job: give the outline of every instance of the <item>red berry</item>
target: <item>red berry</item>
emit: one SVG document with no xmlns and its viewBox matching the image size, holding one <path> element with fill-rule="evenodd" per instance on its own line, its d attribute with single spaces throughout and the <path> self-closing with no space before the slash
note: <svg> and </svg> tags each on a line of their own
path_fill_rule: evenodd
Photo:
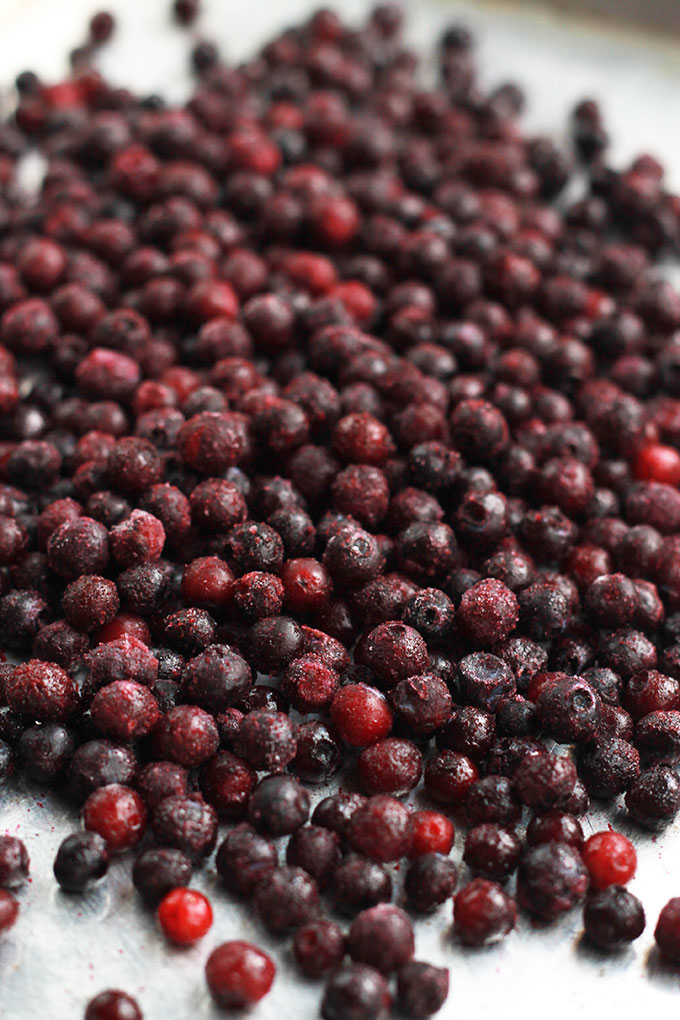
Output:
<svg viewBox="0 0 680 1020">
<path fill-rule="evenodd" d="M 158 907 L 157 916 L 162 929 L 169 941 L 179 945 L 188 945 L 203 937 L 212 926 L 213 914 L 209 900 L 198 891 L 186 888 L 176 888 L 165 896 Z"/>
<path fill-rule="evenodd" d="M 247 941 L 233 941 L 221 944 L 211 954 L 205 966 L 206 979 L 211 995 L 219 1007 L 226 1009 L 244 1009 L 261 1000 L 269 991 L 274 980 L 276 968 L 269 956 L 257 947 Z"/>
<path fill-rule="evenodd" d="M 499 884 L 482 878 L 475 878 L 456 894 L 454 901 L 454 930 L 467 945 L 486 946 L 502 940 L 516 925 L 517 907 L 515 902 L 503 889 Z"/>
<path fill-rule="evenodd" d="M 328 600 L 332 594 L 333 586 L 330 575 L 322 563 L 312 558 L 288 559 L 281 567 L 280 578 L 284 586 L 284 603 L 290 611 L 306 614 L 319 610 Z"/>
<path fill-rule="evenodd" d="M 19 906 L 16 900 L 8 891 L 0 889 L 0 935 L 13 926 L 19 914 Z"/>
<path fill-rule="evenodd" d="M 107 990 L 102 992 L 89 1002 L 85 1014 L 85 1020 L 143 1020 L 141 1011 L 135 1000 L 127 994 L 119 990 Z"/>
<path fill-rule="evenodd" d="M 591 884 L 595 890 L 600 890 L 614 884 L 624 885 L 634 877 L 637 867 L 637 854 L 632 844 L 623 834 L 610 830 L 594 834 L 586 840 L 582 850 L 583 860 L 590 874 Z"/>
<path fill-rule="evenodd" d="M 234 575 L 227 563 L 216 556 L 208 556 L 193 560 L 185 566 L 182 581 L 182 595 L 187 605 L 194 606 L 214 605 L 220 607 L 226 606 L 231 602 L 235 580 Z"/>
<path fill-rule="evenodd" d="M 455 833 L 453 822 L 441 813 L 429 810 L 415 811 L 410 820 L 411 842 L 410 857 L 415 858 L 428 853 L 440 853 L 448 856 L 453 846 Z"/>
<path fill-rule="evenodd" d="M 642 448 L 637 455 L 634 464 L 634 476 L 641 480 L 647 480 L 676 486 L 680 485 L 680 452 L 673 447 L 657 443 L 653 443 Z"/>
<path fill-rule="evenodd" d="M 111 784 L 97 789 L 90 794 L 84 804 L 82 814 L 84 827 L 89 831 L 96 832 L 106 840 L 110 852 L 121 852 L 135 846 L 142 838 L 146 824 L 146 810 L 142 798 L 133 789 L 117 784 Z"/>
<path fill-rule="evenodd" d="M 392 715 L 386 700 L 378 690 L 362 683 L 357 684 L 347 684 L 339 689 L 334 696 L 331 704 L 330 713 L 331 720 L 344 741 L 354 747 L 366 747 L 379 741 L 389 734 L 392 724 Z"/>
</svg>

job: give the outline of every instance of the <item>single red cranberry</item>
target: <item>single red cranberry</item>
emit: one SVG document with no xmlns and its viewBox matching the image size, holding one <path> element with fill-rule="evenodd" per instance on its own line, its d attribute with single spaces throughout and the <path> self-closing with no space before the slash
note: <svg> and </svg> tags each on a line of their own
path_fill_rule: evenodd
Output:
<svg viewBox="0 0 680 1020">
<path fill-rule="evenodd" d="M 637 479 L 668 484 L 676 486 L 680 483 L 680 455 L 674 447 L 658 443 L 652 443 L 640 449 L 634 462 L 634 474 Z"/>
<path fill-rule="evenodd" d="M 462 635 L 473 644 L 479 647 L 497 644 L 505 640 L 516 626 L 520 616 L 516 595 L 500 581 L 491 578 L 477 583 L 464 594 L 459 605 L 457 616 L 458 627 Z"/>
<path fill-rule="evenodd" d="M 98 833 L 106 842 L 110 852 L 115 853 L 129 849 L 140 841 L 143 835 L 146 823 L 146 811 L 142 798 L 134 791 L 117 783 L 101 787 L 90 794 L 83 807 L 83 821 L 85 828 L 89 831 Z"/>
<path fill-rule="evenodd" d="M 212 997 L 220 1008 L 231 1009 L 242 1009 L 251 1006 L 262 999 L 270 990 L 274 980 L 276 970 L 274 964 L 268 955 L 252 944 L 244 941 L 224 942 L 212 952 L 205 966 L 206 981 Z"/>
<path fill-rule="evenodd" d="M 583 860 L 590 874 L 591 886 L 598 891 L 612 885 L 625 885 L 634 876 L 637 866 L 637 855 L 631 842 L 623 835 L 610 829 L 593 835 L 587 839 L 582 849 Z"/>
<path fill-rule="evenodd" d="M 229 605 L 233 596 L 235 578 L 227 563 L 215 556 L 196 558 L 185 566 L 182 579 L 182 595 L 186 603 L 190 605 L 223 607 Z"/>
<path fill-rule="evenodd" d="M 205 935 L 212 925 L 213 913 L 209 900 L 197 890 L 179 887 L 174 889 L 166 894 L 158 906 L 157 917 L 164 934 L 170 942 L 180 945 L 190 945 Z"/>
<path fill-rule="evenodd" d="M 129 681 L 117 681 L 101 688 L 95 695 L 90 705 L 90 715 L 95 726 L 104 736 L 124 742 L 137 740 L 151 732 L 160 718 L 160 711 L 155 697 L 145 686 Z"/>
<path fill-rule="evenodd" d="M 100 993 L 88 1003 L 85 1013 L 85 1020 L 143 1020 L 142 1013 L 136 1001 L 126 993 L 118 990 L 107 990 Z"/>
<path fill-rule="evenodd" d="M 281 689 L 296 709 L 303 713 L 319 711 L 332 700 L 340 681 L 337 672 L 314 655 L 305 655 L 293 661 L 284 674 L 281 684 Z"/>
<path fill-rule="evenodd" d="M 409 856 L 416 857 L 433 853 L 449 854 L 453 846 L 455 832 L 453 824 L 445 815 L 438 812 L 427 810 L 420 810 L 413 813 L 411 820 L 411 847 Z"/>
<path fill-rule="evenodd" d="M 392 726 L 392 714 L 384 697 L 374 688 L 362 683 L 345 685 L 336 692 L 331 703 L 330 716 L 332 722 L 345 742 L 356 747 L 365 747 L 375 743 L 388 735 Z"/>
</svg>

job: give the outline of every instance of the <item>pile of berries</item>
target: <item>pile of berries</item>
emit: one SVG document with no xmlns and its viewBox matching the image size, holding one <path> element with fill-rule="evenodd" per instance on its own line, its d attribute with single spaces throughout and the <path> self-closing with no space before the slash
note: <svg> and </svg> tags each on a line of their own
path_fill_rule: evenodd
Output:
<svg viewBox="0 0 680 1020">
<path fill-rule="evenodd" d="M 198 39 L 192 51 L 197 90 L 179 109 L 106 83 L 90 59 L 115 29 L 111 15 L 96 14 L 67 81 L 49 86 L 29 71 L 19 76 L 17 110 L 0 124 L 0 647 L 0 775 L 22 774 L 66 792 L 84 825 L 60 846 L 53 868 L 61 889 L 77 896 L 105 877 L 111 854 L 129 854 L 135 888 L 172 944 L 192 944 L 212 928 L 212 906 L 190 883 L 212 857 L 227 894 L 247 901 L 265 929 L 289 936 L 301 974 L 326 981 L 320 1010 L 325 1020 L 381 1020 L 394 1003 L 413 1018 L 435 1014 L 448 994 L 448 971 L 417 960 L 412 919 L 452 900 L 454 935 L 467 945 L 490 946 L 513 930 L 519 909 L 547 923 L 583 902 L 586 935 L 604 949 L 628 944 L 645 928 L 643 906 L 625 887 L 637 868 L 629 839 L 609 830 L 584 839 L 581 823 L 591 796 L 626 809 L 633 825 L 656 832 L 680 810 L 680 298 L 653 265 L 680 250 L 680 199 L 665 189 L 661 165 L 645 154 L 621 172 L 607 165 L 607 132 L 595 102 L 583 101 L 572 114 L 573 155 L 520 129 L 523 95 L 513 84 L 485 92 L 477 81 L 469 32 L 454 26 L 439 40 L 437 85 L 421 86 L 416 55 L 402 43 L 400 9 L 388 1 L 357 30 L 326 9 L 277 37 L 245 65 L 229 66 L 211 43 Z M 218 945 L 207 959 L 205 980 L 218 1006 L 241 1009 L 268 993 L 275 965 L 258 947 L 243 941 Z M 29 863 L 25 846 L 9 835 L 0 840 L 0 930 L 12 926 Z M 139 1007 L 124 992 L 106 991 L 88 1005 L 86 1020 L 140 1020 Z M 680 898 L 663 909 L 655 936 L 665 956 L 680 962 Z M 33 151 L 46 161 L 37 195 L 21 190 L 22 160 Z M 453 813 L 464 828 L 463 882 L 452 859 Z M 177 22 L 194 22 L 196 0 L 176 0 Z M 576 168 L 585 181 L 580 199 L 561 197 Z M 340 789 L 314 803 L 308 788 L 333 779 Z M 394 862 L 402 862 L 403 894 L 393 891 Z"/>
</svg>

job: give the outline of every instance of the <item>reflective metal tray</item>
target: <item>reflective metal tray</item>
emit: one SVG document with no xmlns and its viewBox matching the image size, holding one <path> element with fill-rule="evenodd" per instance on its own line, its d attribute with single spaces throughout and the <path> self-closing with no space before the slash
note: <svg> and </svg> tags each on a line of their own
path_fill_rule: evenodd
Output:
<svg viewBox="0 0 680 1020">
<path fill-rule="evenodd" d="M 114 863 L 106 880 L 88 896 L 68 897 L 60 892 L 52 876 L 52 862 L 61 839 L 78 825 L 77 817 L 56 796 L 20 781 L 0 792 L 0 830 L 24 838 L 31 856 L 31 882 L 20 892 L 21 914 L 16 926 L 0 941 L 0 1016 L 9 1020 L 81 1020 L 86 1001 L 105 987 L 121 987 L 138 998 L 147 1020 L 206 1020 L 219 1016 L 206 995 L 202 964 L 215 944 L 232 937 L 251 938 L 273 951 L 279 972 L 272 993 L 250 1014 L 254 1020 L 306 1020 L 317 1015 L 320 987 L 300 979 L 291 964 L 287 942 L 269 939 L 219 886 L 212 861 L 196 876 L 195 885 L 210 895 L 215 911 L 215 926 L 201 944 L 188 950 L 169 949 L 133 893 L 127 860 Z M 500 947 L 477 951 L 460 949 L 450 937 L 451 904 L 417 924 L 417 956 L 451 967 L 451 992 L 441 1020 L 464 1016 L 570 1017 L 654 1013 L 663 1019 L 677 1009 L 680 973 L 661 963 L 653 949 L 653 930 L 660 907 L 680 890 L 680 825 L 676 824 L 658 838 L 633 832 L 622 817 L 591 815 L 594 831 L 611 821 L 632 837 L 639 853 L 639 872 L 631 887 L 643 900 L 648 918 L 648 928 L 631 950 L 611 956 L 582 944 L 579 910 L 552 927 L 537 928 L 525 919 Z M 413 41 L 424 46 L 447 21 L 461 17 L 480 31 L 480 62 L 487 82 L 518 81 L 528 92 L 527 123 L 535 130 L 558 133 L 573 102 L 586 95 L 597 96 L 603 104 L 614 141 L 613 158 L 620 164 L 644 149 L 665 158 L 671 184 L 680 189 L 680 46 L 646 38 L 636 32 L 561 20 L 554 14 L 525 9 L 415 0 L 408 8 Z M 168 23 L 169 0 L 117 0 L 108 5 L 119 16 L 119 32 L 101 62 L 110 78 L 177 99 L 186 94 L 188 39 Z M 0 0 L 0 76 L 8 85 L 17 72 L 29 66 L 54 79 L 64 74 L 66 53 L 80 39 L 87 17 L 100 5 L 88 0 Z M 292 23 L 314 6 L 306 0 L 259 0 L 256 6 L 231 0 L 206 0 L 205 26 L 219 41 L 230 58 L 244 55 L 282 25 Z M 362 0 L 341 0 L 336 5 L 355 18 L 368 9 Z M 453 856 L 460 861 L 460 835 Z"/>
</svg>

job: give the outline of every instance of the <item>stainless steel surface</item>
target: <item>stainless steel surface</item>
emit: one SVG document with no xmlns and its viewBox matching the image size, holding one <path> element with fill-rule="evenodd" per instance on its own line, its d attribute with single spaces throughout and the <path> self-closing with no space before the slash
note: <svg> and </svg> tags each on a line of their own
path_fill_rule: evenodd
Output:
<svg viewBox="0 0 680 1020">
<path fill-rule="evenodd" d="M 220 888 L 211 860 L 194 883 L 209 894 L 215 910 L 215 926 L 201 944 L 189 950 L 170 950 L 133 894 L 127 859 L 114 863 L 106 880 L 88 896 L 68 897 L 59 892 L 52 875 L 52 862 L 60 840 L 79 823 L 75 815 L 56 796 L 20 781 L 1 792 L 1 830 L 24 838 L 32 858 L 31 883 L 20 892 L 21 914 L 16 926 L 0 941 L 0 1016 L 9 1020 L 79 1020 L 87 1000 L 104 987 L 122 987 L 138 998 L 147 1020 L 217 1019 L 205 990 L 202 968 L 210 949 L 228 937 L 248 937 L 271 949 L 279 970 L 272 994 L 251 1014 L 253 1020 L 306 1020 L 317 1015 L 320 987 L 299 979 L 290 962 L 287 942 L 270 940 Z M 594 832 L 611 821 L 634 838 L 639 854 L 639 872 L 630 888 L 642 897 L 648 917 L 648 928 L 631 950 L 610 956 L 581 944 L 579 910 L 557 925 L 538 929 L 525 919 L 501 946 L 486 950 L 462 950 L 450 937 L 451 904 L 417 925 L 417 955 L 450 966 L 452 994 L 440 1017 L 521 1015 L 526 1020 L 548 1014 L 553 1018 L 654 1012 L 663 1019 L 676 1009 L 680 973 L 662 964 L 653 951 L 653 929 L 659 909 L 671 895 L 680 894 L 680 824 L 656 838 L 637 835 L 617 814 L 594 813 L 589 820 Z M 530 97 L 527 121 L 534 129 L 555 132 L 573 102 L 587 93 L 600 97 L 614 137 L 614 157 L 619 163 L 646 149 L 666 159 L 671 183 L 680 188 L 680 56 L 676 48 L 623 33 L 603 33 L 534 12 L 487 11 L 465 3 L 414 2 L 410 8 L 411 36 L 422 45 L 451 17 L 463 17 L 481 31 L 481 61 L 486 81 L 520 80 Z M 159 89 L 178 99 L 185 93 L 187 40 L 167 23 L 168 0 L 119 0 L 109 5 L 120 17 L 120 33 L 101 61 L 110 76 L 143 89 Z M 26 65 L 52 77 L 64 74 L 65 58 L 95 6 L 90 0 L 0 0 L 0 74 L 5 82 Z M 305 0 L 260 0 L 256 7 L 231 0 L 206 0 L 208 26 L 231 56 L 242 55 L 280 26 L 293 21 L 313 6 Z M 346 0 L 337 4 L 353 17 L 366 10 L 365 2 Z M 460 834 L 453 856 L 460 861 Z"/>
<path fill-rule="evenodd" d="M 668 31 L 680 33 L 680 3 L 676 0 L 600 0 L 531 0 L 538 6 L 542 3 L 547 6 L 554 7 L 556 11 L 571 14 L 576 13 L 590 17 L 601 17 L 616 23 L 627 22 L 639 26 L 645 30 L 659 33 Z M 524 0 L 509 0 L 518 8 L 525 6 Z"/>
</svg>

